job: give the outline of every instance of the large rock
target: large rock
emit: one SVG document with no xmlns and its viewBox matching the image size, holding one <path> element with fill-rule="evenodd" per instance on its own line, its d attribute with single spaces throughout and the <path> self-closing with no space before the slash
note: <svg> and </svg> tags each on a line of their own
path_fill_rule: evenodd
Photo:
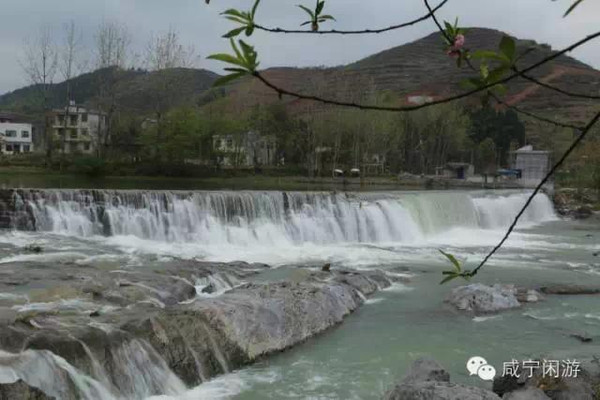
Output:
<svg viewBox="0 0 600 400">
<path fill-rule="evenodd" d="M 139 272 L 119 271 L 109 274 L 98 274 L 96 279 L 71 279 L 72 288 L 45 292 L 39 295 L 50 302 L 56 293 L 72 295 L 72 306 L 65 308 L 37 309 L 19 313 L 0 328 L 0 348 L 11 353 L 0 354 L 0 367 L 12 374 L 15 381 L 19 379 L 51 396 L 63 399 L 101 399 L 101 391 L 118 393 L 128 399 L 141 399 L 160 394 L 175 395 L 191 386 L 248 364 L 260 357 L 284 350 L 302 342 L 338 324 L 361 305 L 366 295 L 389 282 L 379 275 L 375 278 L 353 272 L 314 273 L 305 269 L 298 282 L 238 283 L 245 277 L 264 267 L 237 263 L 228 274 L 237 286 L 215 297 L 196 296 L 193 284 L 215 274 L 225 274 L 226 268 L 193 263 L 184 263 L 177 266 L 166 266 L 164 270 Z M 26 282 L 37 281 L 42 267 L 31 266 L 24 275 Z M 93 394 L 86 394 L 81 378 L 93 380 Z M 28 371 L 39 370 L 41 364 L 46 372 L 32 375 Z M 52 281 L 59 276 L 48 275 Z M 82 273 L 91 274 L 83 268 Z"/>
<path fill-rule="evenodd" d="M 506 394 L 501 398 L 504 400 L 551 400 L 541 389 L 533 387 L 529 387 L 521 389 Z"/>
<path fill-rule="evenodd" d="M 549 398 L 553 400 L 569 400 L 573 399 L 582 400 L 593 400 L 598 399 L 596 389 L 598 386 L 598 377 L 582 368 L 576 376 L 570 377 L 557 376 L 559 377 L 544 376 L 540 368 L 534 370 L 533 376 L 529 377 L 528 372 L 523 372 L 517 377 L 508 375 L 504 376 L 498 376 L 494 379 L 493 386 L 493 391 L 504 398 L 515 400 L 530 397 L 523 397 L 523 392 L 538 396 L 531 399 L 544 399 Z M 528 371 L 521 363 L 519 371 Z M 540 394 L 537 389 L 541 390 L 547 397 L 539 397 Z"/>
<path fill-rule="evenodd" d="M 499 400 L 500 398 L 495 394 L 491 392 L 480 388 L 451 383 L 449 374 L 440 364 L 433 360 L 428 358 L 422 358 L 415 361 L 410 367 L 408 372 L 401 382 L 387 392 L 384 398 L 386 400 Z"/>
<path fill-rule="evenodd" d="M 421 382 L 435 381 L 438 382 L 450 382 L 450 375 L 438 362 L 430 358 L 419 358 L 412 364 L 402 381 L 403 384 Z"/>
<path fill-rule="evenodd" d="M 495 394 L 484 389 L 446 382 L 419 382 L 421 383 L 403 384 L 398 385 L 386 395 L 385 400 L 499 400 L 500 398 Z"/>
<path fill-rule="evenodd" d="M 591 295 L 600 294 L 600 288 L 596 287 L 583 286 L 579 285 L 558 284 L 540 288 L 540 291 L 545 294 L 558 295 Z"/>
<path fill-rule="evenodd" d="M 56 397 L 50 397 L 45 394 L 40 390 L 34 387 L 28 385 L 24 382 L 21 379 L 13 383 L 0 383 L 0 399 L 7 400 L 56 400 Z"/>
<path fill-rule="evenodd" d="M 450 304 L 459 310 L 471 312 L 478 314 L 494 313 L 501 311 L 520 307 L 521 305 L 517 298 L 517 289 L 511 285 L 498 285 L 488 286 L 477 283 L 455 288 L 446 299 L 446 302 Z"/>
</svg>

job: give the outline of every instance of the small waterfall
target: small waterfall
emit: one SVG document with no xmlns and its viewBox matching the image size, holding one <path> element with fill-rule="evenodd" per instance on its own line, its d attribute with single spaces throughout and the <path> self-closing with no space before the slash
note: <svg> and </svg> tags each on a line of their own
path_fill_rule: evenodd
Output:
<svg viewBox="0 0 600 400">
<path fill-rule="evenodd" d="M 133 340 L 115 349 L 111 352 L 113 358 L 112 363 L 115 369 L 112 374 L 120 393 L 128 399 L 143 399 L 157 394 L 176 395 L 183 393 L 187 389 L 184 384 L 169 368 L 164 360 L 154 349 L 151 345 L 141 340 Z"/>
<path fill-rule="evenodd" d="M 206 245 L 232 245 L 248 247 L 258 245 L 286 246 L 307 243 L 324 244 L 333 243 L 418 242 L 428 235 L 459 227 L 479 229 L 496 229 L 508 226 L 529 194 L 522 192 L 416 192 L 362 193 L 356 194 L 256 192 L 155 192 L 133 191 L 32 191 L 14 192 L 20 199 L 14 202 L 31 216 L 36 230 L 53 232 L 70 236 L 125 235 L 165 242 L 185 242 Z M 554 218 L 553 206 L 547 196 L 541 193 L 535 199 L 523 218 L 526 223 L 539 223 Z"/>
<path fill-rule="evenodd" d="M 228 362 L 221 350 L 216 339 L 214 337 L 210 328 L 206 324 L 202 323 L 201 326 L 205 331 L 209 339 L 211 349 L 221 368 L 224 373 L 229 373 L 231 370 Z"/>
<path fill-rule="evenodd" d="M 46 350 L 27 350 L 18 354 L 0 351 L 0 383 L 12 383 L 21 380 L 32 386 L 38 388 L 48 395 L 58 399 L 67 398 L 78 398 L 84 400 L 117 400 L 110 392 L 97 381 L 82 373 L 72 366 L 64 359 Z"/>
</svg>

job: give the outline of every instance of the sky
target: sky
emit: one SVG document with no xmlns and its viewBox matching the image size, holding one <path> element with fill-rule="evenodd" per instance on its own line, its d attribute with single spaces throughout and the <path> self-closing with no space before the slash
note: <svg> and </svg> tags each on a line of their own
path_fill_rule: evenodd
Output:
<svg viewBox="0 0 600 400">
<path fill-rule="evenodd" d="M 94 38 L 99 25 L 104 21 L 116 21 L 127 26 L 132 38 L 131 54 L 140 59 L 150 37 L 164 33 L 170 29 L 177 31 L 185 45 L 193 45 L 198 55 L 196 62 L 198 67 L 221 72 L 221 63 L 205 59 L 210 54 L 229 51 L 229 42 L 219 37 L 234 26 L 218 14 L 227 8 L 250 9 L 253 0 L 212 0 L 208 6 L 200 0 L 1 0 L 0 49 L 0 95 L 29 84 L 22 68 L 25 44 L 39 36 L 40 29 L 50 29 L 57 47 L 64 41 L 64 25 L 73 20 L 80 33 L 83 50 L 80 57 L 91 62 L 93 58 Z M 461 26 L 475 26 L 499 29 L 517 37 L 549 44 L 555 49 L 560 49 L 600 29 L 600 0 L 585 0 L 568 18 L 561 18 L 564 12 L 574 0 L 450 0 L 439 12 L 439 18 L 453 21 L 458 16 Z M 435 27 L 431 19 L 415 26 L 379 35 L 350 36 L 324 35 L 286 35 L 257 32 L 248 41 L 257 47 L 262 68 L 277 66 L 334 66 L 349 63 L 386 49 L 416 40 L 433 32 Z M 324 24 L 322 28 L 357 29 L 382 27 L 414 19 L 427 13 L 422 0 L 326 0 L 326 11 L 336 17 L 337 22 Z M 304 19 L 303 12 L 295 6 L 299 3 L 314 7 L 313 0 L 262 0 L 256 18 L 258 24 L 296 29 Z M 571 55 L 600 70 L 600 39 L 576 50 Z M 429 0 L 432 5 L 438 4 L 436 0 Z M 59 73 L 54 82 L 61 81 Z"/>
</svg>

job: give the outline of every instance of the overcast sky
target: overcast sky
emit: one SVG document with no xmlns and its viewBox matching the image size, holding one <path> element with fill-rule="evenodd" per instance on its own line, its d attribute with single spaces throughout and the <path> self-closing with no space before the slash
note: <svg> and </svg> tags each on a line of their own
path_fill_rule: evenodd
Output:
<svg viewBox="0 0 600 400">
<path fill-rule="evenodd" d="M 194 46 L 201 57 L 198 61 L 198 66 L 219 72 L 220 64 L 204 60 L 206 56 L 216 52 L 228 51 L 228 42 L 219 37 L 233 26 L 217 15 L 226 8 L 234 7 L 249 9 L 253 0 L 212 0 L 208 7 L 203 0 L 2 0 L 2 22 L 0 26 L 0 94 L 28 84 L 19 62 L 25 40 L 36 36 L 42 26 L 52 28 L 56 42 L 60 43 L 64 24 L 72 19 L 80 31 L 87 51 L 86 58 L 91 58 L 95 32 L 102 21 L 118 21 L 127 25 L 132 34 L 134 51 L 141 53 L 149 37 L 166 31 L 171 27 L 179 31 L 183 42 Z M 457 15 L 461 25 L 488 27 L 502 30 L 516 36 L 550 44 L 554 48 L 562 48 L 600 28 L 600 0 L 587 0 L 570 16 L 563 19 L 562 14 L 574 0 L 450 0 L 439 13 L 442 19 L 454 20 Z M 434 31 L 433 21 L 429 20 L 416 26 L 380 35 L 360 36 L 330 36 L 288 35 L 259 33 L 250 38 L 260 54 L 261 68 L 275 66 L 332 66 L 351 62 L 385 49 L 415 40 Z M 384 26 L 413 19 L 426 13 L 422 0 L 327 0 L 327 11 L 339 20 L 326 26 L 341 29 L 351 29 Z M 302 3 L 313 6 L 313 0 L 263 0 L 256 21 L 264 25 L 296 28 L 305 16 L 294 4 Z M 600 68 L 600 40 L 595 40 L 571 54 L 596 68 Z"/>
</svg>

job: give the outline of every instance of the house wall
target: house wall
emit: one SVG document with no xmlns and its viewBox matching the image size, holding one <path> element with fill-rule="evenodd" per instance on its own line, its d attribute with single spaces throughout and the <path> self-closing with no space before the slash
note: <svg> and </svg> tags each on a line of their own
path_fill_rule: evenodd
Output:
<svg viewBox="0 0 600 400">
<path fill-rule="evenodd" d="M 20 123 L 2 122 L 0 125 L 0 153 L 5 154 L 28 153 L 33 151 L 34 149 L 32 137 L 33 137 L 33 132 L 32 125 L 27 123 Z"/>
<path fill-rule="evenodd" d="M 522 171 L 522 179 L 527 180 L 542 180 L 549 170 L 549 153 L 517 153 L 513 169 L 518 169 Z"/>
<path fill-rule="evenodd" d="M 103 114 L 80 107 L 69 107 L 68 113 L 63 110 L 55 110 L 47 115 L 48 124 L 53 136 L 57 148 L 67 154 L 74 153 L 92 154 L 96 152 L 102 140 L 102 136 L 106 128 L 106 119 Z"/>
</svg>

